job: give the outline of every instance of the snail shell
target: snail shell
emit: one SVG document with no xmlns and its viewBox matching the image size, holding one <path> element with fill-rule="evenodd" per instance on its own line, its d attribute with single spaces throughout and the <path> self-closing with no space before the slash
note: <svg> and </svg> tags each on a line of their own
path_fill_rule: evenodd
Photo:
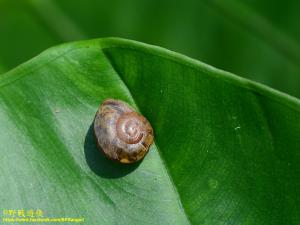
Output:
<svg viewBox="0 0 300 225">
<path fill-rule="evenodd" d="M 107 99 L 102 104 L 96 114 L 94 121 L 94 131 L 98 148 L 101 148 L 105 155 L 109 158 L 124 163 L 133 163 L 143 158 L 148 151 L 153 141 L 153 130 L 148 120 L 138 113 L 133 110 L 129 105 L 119 100 Z"/>
</svg>

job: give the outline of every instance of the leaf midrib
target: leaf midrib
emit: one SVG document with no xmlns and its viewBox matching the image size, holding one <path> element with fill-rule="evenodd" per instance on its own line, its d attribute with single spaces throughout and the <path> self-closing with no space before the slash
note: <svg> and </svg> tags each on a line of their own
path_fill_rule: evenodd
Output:
<svg viewBox="0 0 300 225">
<path fill-rule="evenodd" d="M 154 140 L 155 149 L 156 147 L 159 156 L 159 160 L 160 160 L 163 166 L 162 166 L 165 170 L 166 174 L 167 174 L 177 200 L 180 208 L 182 212 L 190 225 L 191 224 L 190 220 L 182 203 L 180 194 L 178 191 L 170 172 L 168 167 L 165 162 L 161 154 L 160 148 L 157 143 L 156 144 Z M 139 107 L 131 92 L 126 83 L 122 78 L 118 72 L 115 68 L 113 64 L 107 55 L 103 52 L 106 58 L 110 65 L 113 69 L 115 73 L 118 77 L 124 88 L 126 89 L 127 93 L 128 94 L 136 109 L 143 114 L 142 110 Z"/>
</svg>

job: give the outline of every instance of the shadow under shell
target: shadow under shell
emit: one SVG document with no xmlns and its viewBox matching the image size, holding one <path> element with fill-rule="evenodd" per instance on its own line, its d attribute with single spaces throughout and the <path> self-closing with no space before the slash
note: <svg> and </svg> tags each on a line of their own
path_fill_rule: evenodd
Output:
<svg viewBox="0 0 300 225">
<path fill-rule="evenodd" d="M 102 150 L 97 148 L 96 141 L 93 129 L 93 124 L 91 124 L 88 130 L 85 138 L 84 147 L 84 152 L 87 164 L 94 173 L 101 177 L 106 178 L 119 178 L 124 176 L 130 173 L 136 169 L 140 164 L 143 160 L 143 159 L 135 163 L 131 164 L 122 164 L 119 162 L 108 159 L 105 155 Z"/>
</svg>

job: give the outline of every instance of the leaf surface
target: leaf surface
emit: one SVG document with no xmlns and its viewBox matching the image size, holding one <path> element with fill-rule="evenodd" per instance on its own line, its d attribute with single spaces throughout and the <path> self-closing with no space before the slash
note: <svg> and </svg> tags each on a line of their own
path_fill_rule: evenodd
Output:
<svg viewBox="0 0 300 225">
<path fill-rule="evenodd" d="M 84 217 L 87 224 L 268 224 L 299 224 L 300 200 L 299 196 L 300 176 L 300 105 L 299 100 L 258 84 L 217 69 L 179 54 L 161 48 L 123 39 L 108 38 L 67 44 L 52 48 L 26 63 L 0 77 L 0 138 L 1 148 L 0 171 L 1 209 L 42 209 L 46 217 Z M 93 118 L 101 102 L 107 98 L 117 98 L 128 102 L 149 119 L 155 131 L 155 143 L 146 157 L 140 164 L 124 166 L 110 162 L 96 149 L 91 128 Z"/>
</svg>

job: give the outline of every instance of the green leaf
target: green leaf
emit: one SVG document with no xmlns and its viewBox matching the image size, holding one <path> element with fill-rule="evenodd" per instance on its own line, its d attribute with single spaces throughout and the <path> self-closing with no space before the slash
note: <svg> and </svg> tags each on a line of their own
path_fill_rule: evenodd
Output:
<svg viewBox="0 0 300 225">
<path fill-rule="evenodd" d="M 109 38 L 66 44 L 48 50 L 37 57 L 0 77 L 0 141 L 1 145 L 0 172 L 0 200 L 2 209 L 42 209 L 45 217 L 84 217 L 86 224 L 279 224 L 299 224 L 300 198 L 300 104 L 299 100 L 253 82 L 235 76 L 184 56 L 161 48 L 126 40 Z M 106 98 L 117 98 L 126 101 L 147 117 L 153 126 L 155 134 L 155 142 L 146 158 L 139 164 L 128 166 L 119 165 L 107 160 L 95 146 L 91 125 L 98 106 Z"/>
</svg>

